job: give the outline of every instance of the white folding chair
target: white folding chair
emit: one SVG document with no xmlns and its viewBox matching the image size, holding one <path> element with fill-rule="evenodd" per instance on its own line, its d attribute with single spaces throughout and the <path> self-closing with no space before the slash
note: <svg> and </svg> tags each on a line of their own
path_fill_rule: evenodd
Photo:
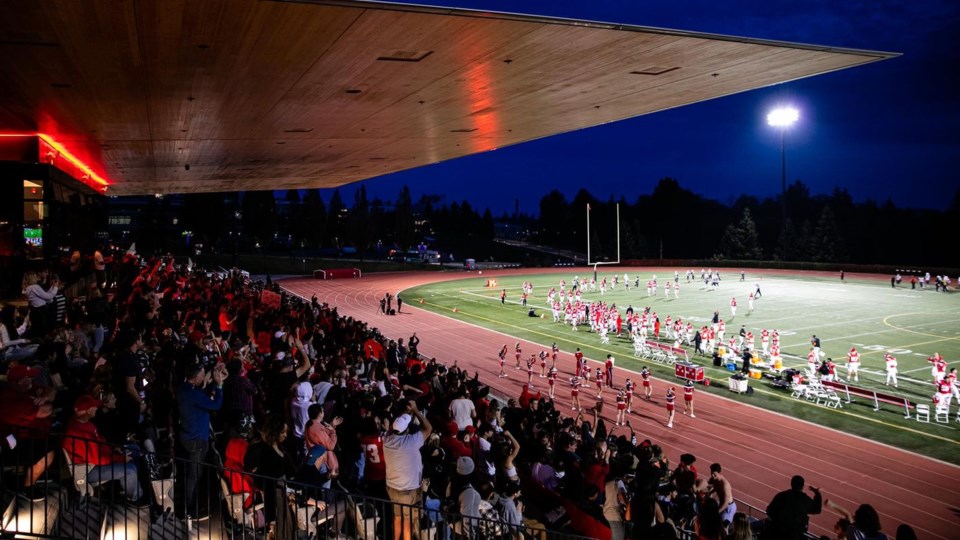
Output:
<svg viewBox="0 0 960 540">
<path fill-rule="evenodd" d="M 917 421 L 919 422 L 930 423 L 930 409 L 929 405 L 925 404 L 917 404 L 915 408 L 915 416 Z"/>
<path fill-rule="evenodd" d="M 950 419 L 950 413 L 949 406 L 937 406 L 935 409 L 935 414 L 934 418 L 936 422 L 941 423 L 949 423 Z"/>
<path fill-rule="evenodd" d="M 72 477 L 74 486 L 79 493 L 81 501 L 85 500 L 88 496 L 92 497 L 94 494 L 94 486 L 89 484 L 87 477 L 90 467 L 88 464 L 74 464 L 70 453 L 64 448 L 62 451 L 68 468 Z"/>
</svg>

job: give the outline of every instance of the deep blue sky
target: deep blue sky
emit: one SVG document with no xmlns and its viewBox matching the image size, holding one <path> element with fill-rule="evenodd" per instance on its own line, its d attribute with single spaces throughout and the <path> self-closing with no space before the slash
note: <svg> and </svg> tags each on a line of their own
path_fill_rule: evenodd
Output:
<svg viewBox="0 0 960 540">
<path fill-rule="evenodd" d="M 477 209 L 491 208 L 495 215 L 512 210 L 518 197 L 523 211 L 537 215 L 539 198 L 555 187 L 571 196 L 583 186 L 600 199 L 623 196 L 630 202 L 649 192 L 661 177 L 674 177 L 686 188 L 723 202 L 731 202 L 742 193 L 763 197 L 777 194 L 780 184 L 779 131 L 766 125 L 765 114 L 776 104 L 789 101 L 801 110 L 801 121 L 787 132 L 788 181 L 803 180 L 814 194 L 831 192 L 836 185 L 847 189 L 856 201 L 892 199 L 900 207 L 946 209 L 960 185 L 960 32 L 960 3 L 956 0 L 885 1 L 881 0 L 740 1 L 544 0 L 521 1 L 435 0 L 434 5 L 562 17 L 901 53 L 898 58 L 544 139 L 365 181 L 368 196 L 394 200 L 404 184 L 410 185 L 415 201 L 424 192 L 445 195 L 445 202 L 467 200 Z M 355 186 L 340 188 L 346 202 L 351 205 Z"/>
</svg>

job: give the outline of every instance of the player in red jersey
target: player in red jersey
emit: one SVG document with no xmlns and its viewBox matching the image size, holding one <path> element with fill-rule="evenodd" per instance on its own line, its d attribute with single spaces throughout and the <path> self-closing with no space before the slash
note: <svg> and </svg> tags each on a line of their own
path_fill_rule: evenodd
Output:
<svg viewBox="0 0 960 540">
<path fill-rule="evenodd" d="M 938 351 L 933 356 L 926 359 L 932 364 L 931 373 L 935 384 L 940 382 L 945 377 L 947 370 L 947 364 Z"/>
<path fill-rule="evenodd" d="M 572 405 L 572 409 L 577 411 L 581 410 L 581 406 L 579 398 L 579 389 L 581 385 L 581 381 L 580 377 L 574 377 L 570 379 L 571 391 Z"/>
<path fill-rule="evenodd" d="M 556 379 L 557 379 L 558 372 L 557 368 L 554 366 L 549 369 L 548 376 L 549 396 L 552 400 L 554 397 Z"/>
<path fill-rule="evenodd" d="M 675 403 L 676 395 L 674 387 L 670 387 L 666 394 L 666 408 L 668 416 L 667 427 L 672 429 L 675 412 Z"/>
<path fill-rule="evenodd" d="M 626 399 L 625 392 L 621 389 L 616 396 L 617 415 L 616 420 L 616 425 L 618 426 L 625 425 Z"/>
<path fill-rule="evenodd" d="M 684 387 L 684 406 L 685 404 L 684 415 L 689 414 L 691 418 L 695 418 L 693 401 L 695 388 L 694 387 L 693 381 L 688 379 Z"/>
<path fill-rule="evenodd" d="M 645 397 L 648 401 L 652 399 L 652 384 L 650 378 L 650 373 L 648 368 L 645 365 L 640 373 L 642 381 L 642 385 L 644 389 L 644 393 Z"/>
<path fill-rule="evenodd" d="M 500 370 L 499 377 L 508 377 L 504 369 L 505 359 L 508 352 L 508 348 L 505 343 L 502 348 L 498 354 L 499 360 Z"/>
</svg>

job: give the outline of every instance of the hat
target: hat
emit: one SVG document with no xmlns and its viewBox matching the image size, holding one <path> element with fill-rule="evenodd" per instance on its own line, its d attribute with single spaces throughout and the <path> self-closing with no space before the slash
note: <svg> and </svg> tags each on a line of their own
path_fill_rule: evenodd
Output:
<svg viewBox="0 0 960 540">
<path fill-rule="evenodd" d="M 402 414 L 394 420 L 392 426 L 395 431 L 400 432 L 404 432 L 409 426 L 412 420 L 411 415 L 407 414 Z"/>
<path fill-rule="evenodd" d="M 98 408 L 102 405 L 102 401 L 90 395 L 86 394 L 78 397 L 73 408 L 77 412 L 85 411 L 93 408 Z"/>
<path fill-rule="evenodd" d="M 321 445 L 317 444 L 311 448 L 308 454 L 307 463 L 313 465 L 319 459 L 327 452 L 326 448 Z"/>
<path fill-rule="evenodd" d="M 17 382 L 25 378 L 31 378 L 39 376 L 41 372 L 38 368 L 20 364 L 10 366 L 7 372 L 7 381 L 11 383 Z"/>
<path fill-rule="evenodd" d="M 280 339 L 284 337 L 286 334 L 287 333 L 281 330 L 279 330 L 275 332 L 274 336 L 276 339 Z"/>
<path fill-rule="evenodd" d="M 190 342 L 194 342 L 202 340 L 204 336 L 204 334 L 198 330 L 194 330 L 189 334 L 188 339 Z"/>
<path fill-rule="evenodd" d="M 465 428 L 465 432 L 471 434 L 472 434 L 476 432 L 476 428 L 472 425 L 470 425 Z"/>
<path fill-rule="evenodd" d="M 461 456 L 457 461 L 456 470 L 457 474 L 463 476 L 471 475 L 474 471 L 474 461 L 469 457 L 465 456 Z"/>
</svg>

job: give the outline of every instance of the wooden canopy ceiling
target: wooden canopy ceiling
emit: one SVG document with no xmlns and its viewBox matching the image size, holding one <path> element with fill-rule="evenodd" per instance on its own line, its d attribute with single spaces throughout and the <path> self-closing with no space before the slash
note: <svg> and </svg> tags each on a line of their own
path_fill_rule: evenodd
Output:
<svg viewBox="0 0 960 540">
<path fill-rule="evenodd" d="M 0 7 L 0 132 L 39 132 L 53 138 L 108 179 L 110 195 L 330 187 L 687 104 L 884 59 L 892 54 L 596 23 L 369 2 L 257 0 L 3 0 Z"/>
</svg>

